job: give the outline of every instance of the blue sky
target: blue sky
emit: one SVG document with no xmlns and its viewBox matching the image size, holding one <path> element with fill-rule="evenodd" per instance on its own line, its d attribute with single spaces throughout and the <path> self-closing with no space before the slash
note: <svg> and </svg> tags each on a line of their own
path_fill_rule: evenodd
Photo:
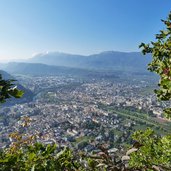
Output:
<svg viewBox="0 0 171 171">
<path fill-rule="evenodd" d="M 161 19 L 165 19 L 171 9 L 171 0 L 0 0 L 0 61 L 21 58 L 30 58 L 33 54 L 49 51 L 55 51 L 78 54 L 86 54 L 98 53 L 102 51 L 112 50 L 119 51 L 139 51 L 138 46 L 141 42 L 148 42 L 154 39 L 154 34 L 159 33 L 157 32 L 164 27 L 160 20 Z"/>
</svg>

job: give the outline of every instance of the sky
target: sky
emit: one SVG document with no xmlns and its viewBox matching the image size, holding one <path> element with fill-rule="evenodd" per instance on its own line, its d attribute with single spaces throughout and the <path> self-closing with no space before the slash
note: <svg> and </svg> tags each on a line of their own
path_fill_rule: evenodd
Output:
<svg viewBox="0 0 171 171">
<path fill-rule="evenodd" d="M 76 54 L 87 55 L 109 50 L 129 52 L 132 51 L 140 51 L 137 46 L 142 42 L 147 43 L 154 39 L 154 36 L 159 30 L 164 28 L 164 26 L 160 20 L 166 18 L 171 8 L 171 0 L 0 0 L 0 61 L 7 61 L 15 59 L 23 59 L 30 58 L 38 53 L 51 52 L 55 51 Z"/>
</svg>

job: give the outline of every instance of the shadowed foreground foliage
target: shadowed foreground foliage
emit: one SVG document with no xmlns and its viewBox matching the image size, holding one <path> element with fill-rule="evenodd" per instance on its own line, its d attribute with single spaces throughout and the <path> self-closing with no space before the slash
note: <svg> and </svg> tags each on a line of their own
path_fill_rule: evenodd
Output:
<svg viewBox="0 0 171 171">
<path fill-rule="evenodd" d="M 138 131 L 133 134 L 133 139 L 137 141 L 132 148 L 127 151 L 126 155 L 123 156 L 114 154 L 115 155 L 110 155 L 107 150 L 103 146 L 99 147 L 101 150 L 101 152 L 97 154 L 87 154 L 83 152 L 73 151 L 67 147 L 63 146 L 58 146 L 56 143 L 47 145 L 37 142 L 35 135 L 20 134 L 16 132 L 11 134 L 10 137 L 12 140 L 10 147 L 3 149 L 0 153 L 0 171 L 31 171 L 84 171 L 146 171 L 150 171 L 171 170 L 171 136 L 167 136 L 161 137 L 156 135 L 150 128 L 145 131 Z"/>
</svg>

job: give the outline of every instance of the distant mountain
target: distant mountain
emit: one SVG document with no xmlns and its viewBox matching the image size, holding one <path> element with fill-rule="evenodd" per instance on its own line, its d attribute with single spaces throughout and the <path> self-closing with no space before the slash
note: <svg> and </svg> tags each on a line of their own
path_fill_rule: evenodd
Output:
<svg viewBox="0 0 171 171">
<path fill-rule="evenodd" d="M 38 63 L 23 63 L 11 62 L 6 64 L 2 67 L 1 68 L 6 71 L 10 73 L 18 74 L 35 75 L 33 76 L 40 75 L 56 75 L 73 74 L 85 72 L 83 69 L 70 68 L 61 66 L 57 66 L 49 65 Z"/>
<path fill-rule="evenodd" d="M 25 92 L 24 93 L 24 94 L 22 98 L 17 99 L 11 98 L 12 99 L 7 99 L 7 102 L 2 105 L 11 105 L 15 104 L 28 102 L 32 100 L 34 95 L 33 94 L 32 92 L 24 87 L 17 81 L 13 83 L 18 86 L 17 87 L 17 88 Z M 6 80 L 11 79 L 15 80 L 15 78 L 13 76 L 2 70 L 0 70 L 0 74 L 2 75 L 2 78 Z"/>
<path fill-rule="evenodd" d="M 50 65 L 65 66 L 70 67 L 96 69 L 114 70 L 131 71 L 145 71 L 147 67 L 146 68 L 147 64 L 151 61 L 150 55 L 146 56 L 144 56 L 139 52 L 123 52 L 107 51 L 102 53 L 86 56 L 61 53 L 56 52 L 46 53 L 39 54 L 28 60 L 28 62 L 35 63 L 40 63 Z"/>
<path fill-rule="evenodd" d="M 75 68 L 68 67 L 56 66 L 49 65 L 37 63 L 19 63 L 13 62 L 4 65 L 0 68 L 12 74 L 19 74 L 37 76 L 44 76 L 63 75 L 67 75 L 83 77 L 92 78 L 114 78 L 119 77 L 116 75 L 118 75 L 116 71 L 115 72 L 103 71 L 99 71 L 87 69 Z"/>
</svg>

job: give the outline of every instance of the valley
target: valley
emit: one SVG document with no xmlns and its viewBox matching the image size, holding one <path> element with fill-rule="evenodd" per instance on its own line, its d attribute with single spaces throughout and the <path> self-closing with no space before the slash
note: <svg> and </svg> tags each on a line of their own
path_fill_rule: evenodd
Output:
<svg viewBox="0 0 171 171">
<path fill-rule="evenodd" d="M 77 150 L 92 151 L 97 151 L 97 145 L 104 144 L 110 149 L 115 148 L 121 149 L 132 144 L 131 139 L 131 134 L 136 130 L 150 127 L 160 134 L 165 135 L 171 127 L 171 123 L 165 119 L 162 119 L 162 108 L 170 103 L 162 103 L 157 101 L 153 91 L 157 79 L 153 75 L 143 74 L 124 73 L 117 72 L 109 77 L 103 77 L 103 74 L 94 76 L 93 72 L 87 76 L 82 76 L 74 74 L 64 75 L 39 76 L 16 74 L 15 77 L 23 86 L 34 94 L 33 100 L 26 103 L 21 103 L 6 107 L 2 105 L 0 112 L 0 126 L 1 138 L 0 146 L 2 147 L 10 143 L 9 134 L 16 131 L 38 136 L 38 141 L 45 143 L 51 143 L 55 142 L 61 145 L 65 145 Z M 21 122 L 22 118 L 26 117 L 29 116 L 31 120 L 30 126 L 26 129 L 22 127 Z"/>
</svg>

